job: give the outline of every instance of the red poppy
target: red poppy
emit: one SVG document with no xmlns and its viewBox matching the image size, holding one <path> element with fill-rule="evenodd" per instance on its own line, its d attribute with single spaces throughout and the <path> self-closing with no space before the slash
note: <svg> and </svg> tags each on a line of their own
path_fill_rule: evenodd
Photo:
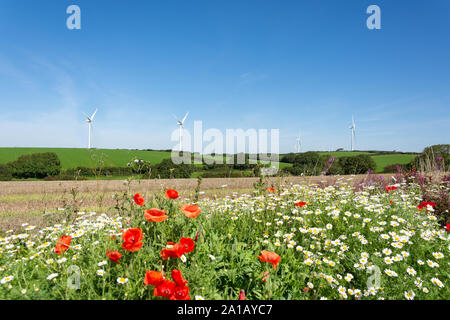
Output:
<svg viewBox="0 0 450 320">
<path fill-rule="evenodd" d="M 432 207 L 434 207 L 437 205 L 433 202 L 424 201 L 416 207 L 420 210 L 424 208 L 427 208 L 428 205 Z"/>
<path fill-rule="evenodd" d="M 179 242 L 183 249 L 183 254 L 186 253 L 192 252 L 194 250 L 195 246 L 195 245 L 194 241 L 190 238 L 181 238 Z"/>
<path fill-rule="evenodd" d="M 450 224 L 447 223 L 446 226 L 446 231 L 449 232 L 450 232 Z"/>
<path fill-rule="evenodd" d="M 245 291 L 242 289 L 241 288 L 239 295 L 238 300 L 245 300 Z"/>
<path fill-rule="evenodd" d="M 177 199 L 179 196 L 178 192 L 176 190 L 172 189 L 167 189 L 165 192 L 166 198 L 173 199 Z"/>
<path fill-rule="evenodd" d="M 303 201 L 300 201 L 296 203 L 293 204 L 298 207 L 302 207 L 306 205 L 307 203 Z"/>
<path fill-rule="evenodd" d="M 180 210 L 184 213 L 186 217 L 191 218 L 196 218 L 199 214 L 201 211 L 201 210 L 198 205 L 194 205 L 186 204 L 180 207 Z"/>
<path fill-rule="evenodd" d="M 173 280 L 177 286 L 178 287 L 182 287 L 186 286 L 187 282 L 182 275 L 180 270 L 174 269 L 173 271 L 172 269 L 171 275 Z"/>
<path fill-rule="evenodd" d="M 155 287 L 154 291 L 154 295 L 157 296 L 161 296 L 169 298 L 172 296 L 175 290 L 176 285 L 173 281 L 166 279 L 165 278 L 162 282 L 162 283 Z"/>
<path fill-rule="evenodd" d="M 388 186 L 388 184 L 385 188 L 385 189 L 387 192 L 392 191 L 397 189 L 397 187 L 393 186 Z"/>
<path fill-rule="evenodd" d="M 167 260 L 169 258 L 180 258 L 183 254 L 183 247 L 181 244 L 177 243 L 175 244 L 173 244 L 171 248 L 164 248 L 160 253 L 161 257 L 163 260 Z"/>
<path fill-rule="evenodd" d="M 172 257 L 173 258 L 180 258 L 183 254 L 188 253 L 193 251 L 195 247 L 195 245 L 194 241 L 190 238 L 181 238 L 179 242 L 174 244 L 171 242 L 167 243 L 173 247 L 168 248 L 164 248 L 160 253 L 162 259 L 165 260 Z"/>
<path fill-rule="evenodd" d="M 258 256 L 259 260 L 263 262 L 267 262 L 272 264 L 274 268 L 275 269 L 280 261 L 281 259 L 281 257 L 277 254 L 275 252 L 265 251 L 267 250 L 262 250 L 261 252 L 261 256 Z"/>
<path fill-rule="evenodd" d="M 71 242 L 71 236 L 65 235 L 64 235 L 60 237 L 55 247 L 55 253 L 59 255 L 63 253 L 68 249 Z"/>
<path fill-rule="evenodd" d="M 165 220 L 169 217 L 165 214 L 165 210 L 161 210 L 156 208 L 150 208 L 152 209 L 145 210 L 145 214 L 144 216 L 147 221 L 152 222 L 160 222 Z"/>
<path fill-rule="evenodd" d="M 143 197 L 138 193 L 136 193 L 133 198 L 136 204 L 140 206 L 143 206 L 145 202 Z"/>
<path fill-rule="evenodd" d="M 276 189 L 270 187 L 266 189 L 270 192 L 274 192 L 275 190 Z"/>
<path fill-rule="evenodd" d="M 170 300 L 190 300 L 189 293 L 189 288 L 186 286 L 176 286 L 173 291 L 173 293 L 170 297 Z"/>
<path fill-rule="evenodd" d="M 122 248 L 128 251 L 132 251 L 132 252 L 140 250 L 143 244 L 142 242 L 143 236 L 142 230 L 139 228 L 131 228 L 133 229 L 129 229 L 123 233 L 123 239 L 124 241 L 122 245 Z"/>
<path fill-rule="evenodd" d="M 164 279 L 164 277 L 162 273 L 157 271 L 153 271 L 147 270 L 146 273 L 144 280 L 144 284 L 147 285 L 151 285 L 158 286 L 163 283 Z"/>
<path fill-rule="evenodd" d="M 110 251 L 108 249 L 106 254 L 110 259 L 111 260 L 120 264 L 119 259 L 121 259 L 122 255 L 120 252 L 116 251 Z"/>
</svg>

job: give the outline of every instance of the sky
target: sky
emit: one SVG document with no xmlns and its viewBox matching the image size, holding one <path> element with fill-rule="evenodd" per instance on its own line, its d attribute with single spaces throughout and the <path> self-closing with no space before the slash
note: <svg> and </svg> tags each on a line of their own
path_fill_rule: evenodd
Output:
<svg viewBox="0 0 450 320">
<path fill-rule="evenodd" d="M 88 129 L 82 112 L 90 114 L 99 109 L 93 124 L 92 145 L 99 148 L 170 149 L 178 143 L 171 139 L 177 127 L 173 114 L 180 118 L 189 111 L 184 128 L 192 133 L 194 121 L 202 121 L 203 129 L 214 128 L 223 132 L 227 129 L 279 129 L 279 152 L 295 152 L 296 137 L 301 134 L 301 151 L 349 149 L 351 117 L 355 117 L 356 129 L 355 150 L 391 150 L 421 152 L 426 146 L 450 142 L 450 1 L 312 0 L 161 0 L 157 1 L 57 0 L 0 0 L 0 147 L 87 147 Z M 379 5 L 381 12 L 381 29 L 368 30 L 366 23 L 368 5 Z M 68 29 L 66 8 L 74 4 L 81 8 L 81 29 Z"/>
</svg>

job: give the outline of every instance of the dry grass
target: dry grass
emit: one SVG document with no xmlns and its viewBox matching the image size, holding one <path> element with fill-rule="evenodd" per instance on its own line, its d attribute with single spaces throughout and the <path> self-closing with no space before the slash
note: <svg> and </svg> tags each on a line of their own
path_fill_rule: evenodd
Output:
<svg viewBox="0 0 450 320">
<path fill-rule="evenodd" d="M 76 202 L 80 210 L 89 211 L 101 211 L 105 212 L 115 205 L 114 194 L 121 194 L 125 192 L 132 194 L 139 192 L 145 197 L 157 191 L 169 188 L 174 188 L 185 198 L 191 198 L 194 194 L 194 190 L 197 185 L 197 179 L 163 179 L 159 180 L 122 181 L 116 180 L 78 181 L 22 181 L 0 182 L 0 231 L 12 229 L 20 229 L 23 221 L 39 226 L 46 224 L 46 217 L 57 215 L 61 213 L 57 208 L 64 208 L 67 204 Z M 258 182 L 258 178 L 204 178 L 199 191 L 203 193 L 201 197 L 221 197 L 235 193 L 252 193 L 254 183 Z M 336 179 L 349 180 L 358 180 L 363 179 L 365 175 L 358 176 L 324 177 L 302 177 L 268 178 L 267 182 L 269 186 L 274 186 L 291 184 L 307 184 L 324 182 L 333 183 Z M 391 177 L 388 173 L 385 177 Z"/>
</svg>

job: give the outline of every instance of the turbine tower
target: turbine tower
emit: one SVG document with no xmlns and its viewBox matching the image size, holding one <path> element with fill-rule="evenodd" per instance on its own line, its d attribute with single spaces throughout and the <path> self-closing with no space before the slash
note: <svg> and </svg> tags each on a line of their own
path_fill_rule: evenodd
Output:
<svg viewBox="0 0 450 320">
<path fill-rule="evenodd" d="M 300 153 L 301 146 L 300 131 L 299 134 L 296 140 L 296 152 L 299 153 Z"/>
<path fill-rule="evenodd" d="M 179 120 L 174 114 L 175 119 L 177 120 L 177 124 L 179 127 L 179 151 L 182 151 L 182 131 L 184 123 L 189 113 L 190 112 L 187 112 L 182 120 Z"/>
<path fill-rule="evenodd" d="M 94 113 L 90 117 L 83 113 L 84 114 L 86 118 L 86 122 L 88 123 L 88 149 L 92 148 L 91 147 L 91 129 L 92 123 L 96 114 L 98 110 L 97 108 Z"/>
<path fill-rule="evenodd" d="M 352 125 L 348 128 L 351 129 L 351 151 L 354 151 L 355 139 L 355 130 L 356 128 L 353 115 L 352 116 Z"/>
</svg>

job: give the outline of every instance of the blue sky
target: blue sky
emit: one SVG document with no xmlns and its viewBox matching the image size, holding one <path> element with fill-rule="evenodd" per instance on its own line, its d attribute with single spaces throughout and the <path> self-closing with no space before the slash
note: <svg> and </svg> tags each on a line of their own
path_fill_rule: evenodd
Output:
<svg viewBox="0 0 450 320">
<path fill-rule="evenodd" d="M 169 138 L 176 125 L 171 113 L 181 117 L 190 110 L 185 129 L 192 130 L 194 120 L 203 120 L 203 129 L 280 129 L 280 152 L 294 152 L 295 139 L 301 129 L 303 150 L 332 150 L 349 147 L 351 115 L 356 116 L 356 149 L 419 151 L 430 144 L 450 143 L 450 2 L 446 0 L 424 1 L 305 0 L 301 1 L 212 0 L 118 1 L 97 0 L 45 1 L 0 0 L 0 146 L 86 147 L 87 127 L 81 112 L 90 113 L 99 108 L 94 124 L 93 146 L 108 148 L 172 148 L 176 143 Z M 68 30 L 66 7 L 76 3 L 81 9 L 81 30 Z M 381 9 L 381 30 L 368 30 L 366 7 L 376 3 Z"/>
</svg>

